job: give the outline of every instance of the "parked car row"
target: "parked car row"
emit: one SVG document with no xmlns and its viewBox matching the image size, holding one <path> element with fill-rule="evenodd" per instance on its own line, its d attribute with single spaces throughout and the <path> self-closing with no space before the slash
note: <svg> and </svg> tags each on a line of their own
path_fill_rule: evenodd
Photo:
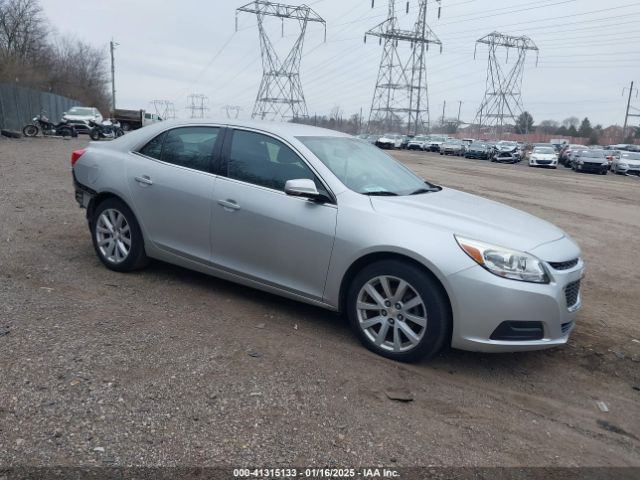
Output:
<svg viewBox="0 0 640 480">
<path fill-rule="evenodd" d="M 553 140 L 548 143 L 523 144 L 519 142 L 502 140 L 496 141 L 451 138 L 444 135 L 422 135 L 412 136 L 390 133 L 384 135 L 366 134 L 358 137 L 383 149 L 406 149 L 414 151 L 427 151 L 473 159 L 489 160 L 493 162 L 515 164 L 525 159 L 530 167 L 542 167 L 556 169 L 560 164 L 577 172 L 588 172 L 606 174 L 610 171 L 620 174 L 633 174 L 640 175 L 640 147 L 633 145 L 590 146 L 567 143 L 563 140 Z"/>
</svg>

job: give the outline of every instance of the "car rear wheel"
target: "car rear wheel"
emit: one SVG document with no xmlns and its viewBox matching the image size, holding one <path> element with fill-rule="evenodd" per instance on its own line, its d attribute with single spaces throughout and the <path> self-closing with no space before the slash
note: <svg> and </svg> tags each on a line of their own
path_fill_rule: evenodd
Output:
<svg viewBox="0 0 640 480">
<path fill-rule="evenodd" d="M 451 317 L 447 299 L 437 281 L 420 268 L 408 262 L 393 260 L 385 260 L 371 264 L 358 273 L 349 288 L 347 300 L 348 317 L 352 327 L 365 347 L 382 356 L 399 361 L 413 361 L 432 356 L 440 350 L 448 333 Z"/>
<path fill-rule="evenodd" d="M 110 198 L 99 204 L 96 208 L 90 223 L 93 243 L 96 253 L 103 264 L 109 269 L 120 272 L 127 272 L 142 268 L 148 264 L 148 259 L 145 253 L 143 236 L 137 221 L 133 213 L 125 203 L 115 198 Z"/>
</svg>

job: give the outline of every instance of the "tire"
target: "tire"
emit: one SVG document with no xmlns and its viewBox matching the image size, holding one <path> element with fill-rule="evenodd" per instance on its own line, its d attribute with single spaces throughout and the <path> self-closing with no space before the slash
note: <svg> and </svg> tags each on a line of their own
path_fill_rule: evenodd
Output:
<svg viewBox="0 0 640 480">
<path fill-rule="evenodd" d="M 127 132 L 131 130 L 131 126 L 127 123 L 122 123 L 122 130 L 125 132 Z"/>
<path fill-rule="evenodd" d="M 71 128 L 62 128 L 58 130 L 60 134 L 63 138 L 70 138 L 73 136 L 73 132 Z"/>
<path fill-rule="evenodd" d="M 95 128 L 94 128 L 90 130 L 89 135 L 91 139 L 91 140 L 96 141 L 100 140 L 100 135 L 99 131 Z"/>
<path fill-rule="evenodd" d="M 36 125 L 30 124 L 28 125 L 27 125 L 23 128 L 22 132 L 25 137 L 32 138 L 37 136 L 39 132 L 39 128 Z"/>
<path fill-rule="evenodd" d="M 347 314 L 350 324 L 356 335 L 366 348 L 380 355 L 397 361 L 410 362 L 432 357 L 440 350 L 449 334 L 452 322 L 449 303 L 441 287 L 436 279 L 417 266 L 407 261 L 395 260 L 382 260 L 368 265 L 356 275 L 348 289 L 346 302 Z M 394 295 L 398 293 L 399 280 L 406 282 L 407 287 L 401 299 L 395 299 L 384 294 L 381 279 L 386 278 L 390 292 Z M 361 325 L 361 321 L 381 319 L 364 330 Z M 371 305 L 376 305 L 373 309 L 357 309 L 359 302 Z M 413 301 L 420 303 L 416 306 L 412 306 L 408 309 L 401 304 Z M 403 318 L 403 314 L 410 315 L 424 325 Z M 371 288 L 378 292 L 378 300 L 369 294 Z M 375 341 L 381 333 L 385 335 L 378 346 Z M 379 305 L 383 306 L 386 316 L 377 310 Z M 396 331 L 397 335 L 399 349 L 394 346 Z M 413 332 L 414 339 L 410 340 L 407 332 Z M 397 311 L 394 302 L 399 302 L 401 306 Z M 385 304 L 386 297 L 390 303 Z M 386 327 L 385 334 L 381 331 Z"/>
<path fill-rule="evenodd" d="M 146 266 L 150 262 L 144 250 L 144 239 L 137 221 L 133 213 L 125 203 L 116 198 L 109 198 L 98 205 L 95 209 L 89 224 L 94 248 L 99 259 L 109 269 L 119 272 L 128 272 L 140 269 Z M 109 248 L 114 242 L 101 245 L 101 242 L 108 242 L 108 238 L 113 238 L 113 233 L 108 231 L 108 226 L 102 219 L 103 214 L 110 223 L 118 221 L 120 214 L 124 219 L 121 230 L 116 233 L 123 240 L 119 242 L 126 249 L 127 239 L 130 244 L 125 256 L 116 244 L 110 251 Z"/>
</svg>

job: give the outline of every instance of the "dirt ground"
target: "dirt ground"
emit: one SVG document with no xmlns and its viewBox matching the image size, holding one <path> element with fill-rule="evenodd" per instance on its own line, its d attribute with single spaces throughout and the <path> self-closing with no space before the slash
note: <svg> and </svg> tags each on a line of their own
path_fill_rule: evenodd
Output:
<svg viewBox="0 0 640 480">
<path fill-rule="evenodd" d="M 331 313 L 159 262 L 136 274 L 117 274 L 104 268 L 94 254 L 83 212 L 75 203 L 69 169 L 70 152 L 84 145 L 84 140 L 0 140 L 0 466 L 31 465 L 368 466 L 640 466 L 640 266 L 638 240 L 640 229 L 640 178 L 578 174 L 564 169 L 542 170 L 420 153 L 399 152 L 396 156 L 430 181 L 498 200 L 540 216 L 566 229 L 582 246 L 588 267 L 584 288 L 584 306 L 569 345 L 554 350 L 519 354 L 485 355 L 448 350 L 431 361 L 410 365 L 394 363 L 366 351 L 352 336 L 345 320 Z M 400 403 L 386 397 L 389 389 L 410 390 L 412 402 Z M 601 411 L 598 402 L 606 404 L 608 412 Z"/>
</svg>

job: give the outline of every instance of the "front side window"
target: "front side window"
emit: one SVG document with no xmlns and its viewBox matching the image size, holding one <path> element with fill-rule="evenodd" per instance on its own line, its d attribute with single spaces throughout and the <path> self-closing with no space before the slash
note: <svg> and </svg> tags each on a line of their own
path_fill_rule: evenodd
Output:
<svg viewBox="0 0 640 480">
<path fill-rule="evenodd" d="M 422 193 L 428 185 L 423 180 L 390 156 L 370 144 L 362 142 L 350 137 L 326 137 L 296 137 L 319 158 L 346 187 L 358 193 L 369 195 L 407 195 L 415 193 Z"/>
<path fill-rule="evenodd" d="M 234 179 L 261 186 L 283 191 L 287 181 L 297 179 L 310 179 L 315 181 L 317 188 L 321 190 L 321 186 L 310 169 L 296 153 L 281 142 L 269 136 L 249 131 L 236 130 L 233 134 L 227 169 L 229 178 Z"/>
</svg>

